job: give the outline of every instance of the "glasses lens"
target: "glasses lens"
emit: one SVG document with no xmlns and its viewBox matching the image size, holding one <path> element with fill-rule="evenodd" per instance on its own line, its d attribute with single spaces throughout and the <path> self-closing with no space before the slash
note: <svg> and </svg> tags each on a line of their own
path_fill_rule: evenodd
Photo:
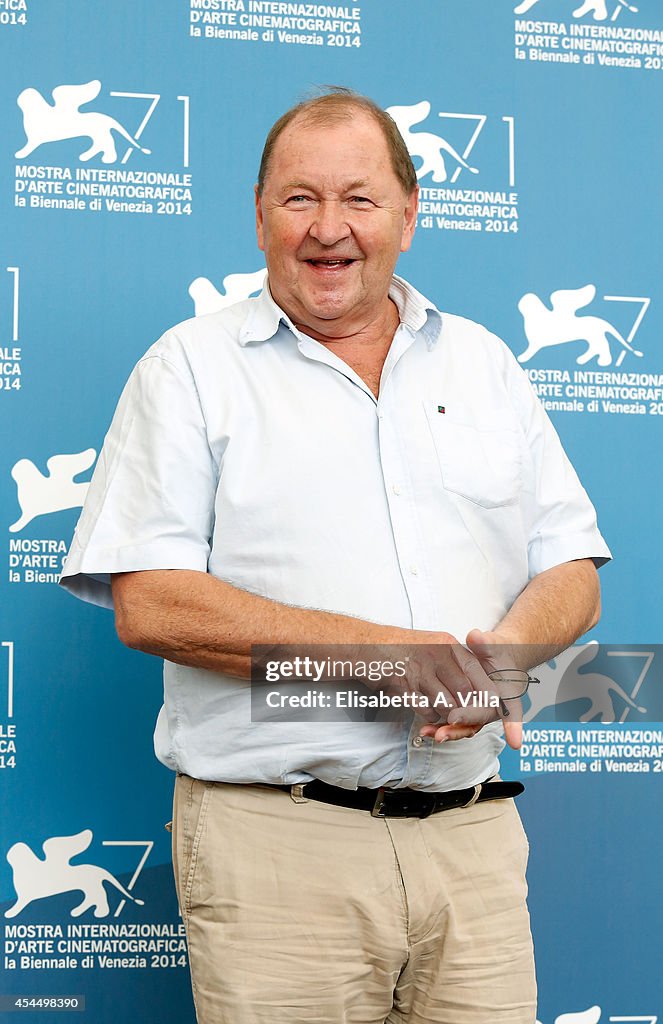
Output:
<svg viewBox="0 0 663 1024">
<path fill-rule="evenodd" d="M 495 687 L 495 691 L 501 699 L 511 699 L 522 697 L 527 691 L 529 680 L 529 676 L 527 672 L 518 670 L 501 670 L 488 674 Z"/>
</svg>

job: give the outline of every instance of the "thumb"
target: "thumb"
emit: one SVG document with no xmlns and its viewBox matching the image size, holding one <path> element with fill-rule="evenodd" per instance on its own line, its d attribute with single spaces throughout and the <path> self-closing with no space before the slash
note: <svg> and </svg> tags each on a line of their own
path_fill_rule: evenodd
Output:
<svg viewBox="0 0 663 1024">
<path fill-rule="evenodd" d="M 479 649 L 494 645 L 499 643 L 501 639 L 498 633 L 490 631 L 483 631 L 477 628 L 473 628 L 467 635 L 466 640 L 466 644 L 475 654 L 478 651 L 474 649 Z"/>
<path fill-rule="evenodd" d="M 468 648 L 477 658 L 486 672 L 488 673 L 496 667 L 495 658 L 500 656 L 500 643 L 501 639 L 497 633 L 474 628 L 468 633 L 465 641 Z"/>
<path fill-rule="evenodd" d="M 478 628 L 473 628 L 468 632 L 466 639 L 466 644 L 471 647 L 479 645 L 487 641 L 484 638 L 488 635 Z"/>
<path fill-rule="evenodd" d="M 466 645 L 479 660 L 487 673 L 497 668 L 506 667 L 500 664 L 500 659 L 512 662 L 514 650 L 499 633 L 491 631 L 483 631 L 475 627 L 467 634 Z M 502 714 L 502 719 L 506 743 L 514 750 L 520 749 L 522 742 L 522 704 L 520 700 L 511 700 L 509 704 L 508 717 Z"/>
<path fill-rule="evenodd" d="M 485 631 L 475 628 L 468 632 L 465 643 L 468 648 L 478 659 L 487 673 L 499 669 L 516 666 L 519 662 L 519 652 L 515 643 L 497 631 Z"/>
<path fill-rule="evenodd" d="M 515 750 L 520 749 L 522 742 L 522 721 L 508 721 L 503 719 L 504 736 L 508 746 Z"/>
</svg>

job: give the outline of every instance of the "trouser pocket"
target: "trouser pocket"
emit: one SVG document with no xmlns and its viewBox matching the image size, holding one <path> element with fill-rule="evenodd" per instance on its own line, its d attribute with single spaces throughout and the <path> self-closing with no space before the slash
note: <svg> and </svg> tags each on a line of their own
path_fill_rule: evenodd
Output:
<svg viewBox="0 0 663 1024">
<path fill-rule="evenodd" d="M 178 775 L 175 784 L 172 839 L 175 882 L 180 911 L 185 922 L 190 910 L 199 851 L 206 830 L 208 809 L 213 783 L 196 780 L 184 775 Z"/>
</svg>

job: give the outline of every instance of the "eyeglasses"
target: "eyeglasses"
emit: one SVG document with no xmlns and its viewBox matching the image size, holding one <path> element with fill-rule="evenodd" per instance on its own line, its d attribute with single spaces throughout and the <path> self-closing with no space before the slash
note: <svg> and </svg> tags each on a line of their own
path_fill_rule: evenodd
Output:
<svg viewBox="0 0 663 1024">
<path fill-rule="evenodd" d="M 488 677 L 494 684 L 496 693 L 500 700 L 500 706 L 504 717 L 510 717 L 510 712 L 505 702 L 523 697 L 526 693 L 530 684 L 539 684 L 540 680 L 531 676 L 526 671 L 514 669 L 503 669 L 488 673 Z"/>
</svg>

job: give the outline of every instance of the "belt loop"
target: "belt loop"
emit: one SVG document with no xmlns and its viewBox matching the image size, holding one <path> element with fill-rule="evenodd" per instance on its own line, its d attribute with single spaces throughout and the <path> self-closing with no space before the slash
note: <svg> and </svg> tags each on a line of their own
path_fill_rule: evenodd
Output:
<svg viewBox="0 0 663 1024">
<path fill-rule="evenodd" d="M 482 789 L 482 784 L 474 785 L 474 792 L 472 796 L 468 801 L 468 802 L 462 805 L 463 808 L 468 808 L 474 805 L 478 799 L 481 793 Z"/>
<path fill-rule="evenodd" d="M 290 796 L 294 803 L 301 804 L 309 802 L 307 797 L 304 794 L 304 789 L 306 784 L 293 784 L 290 788 Z"/>
</svg>

